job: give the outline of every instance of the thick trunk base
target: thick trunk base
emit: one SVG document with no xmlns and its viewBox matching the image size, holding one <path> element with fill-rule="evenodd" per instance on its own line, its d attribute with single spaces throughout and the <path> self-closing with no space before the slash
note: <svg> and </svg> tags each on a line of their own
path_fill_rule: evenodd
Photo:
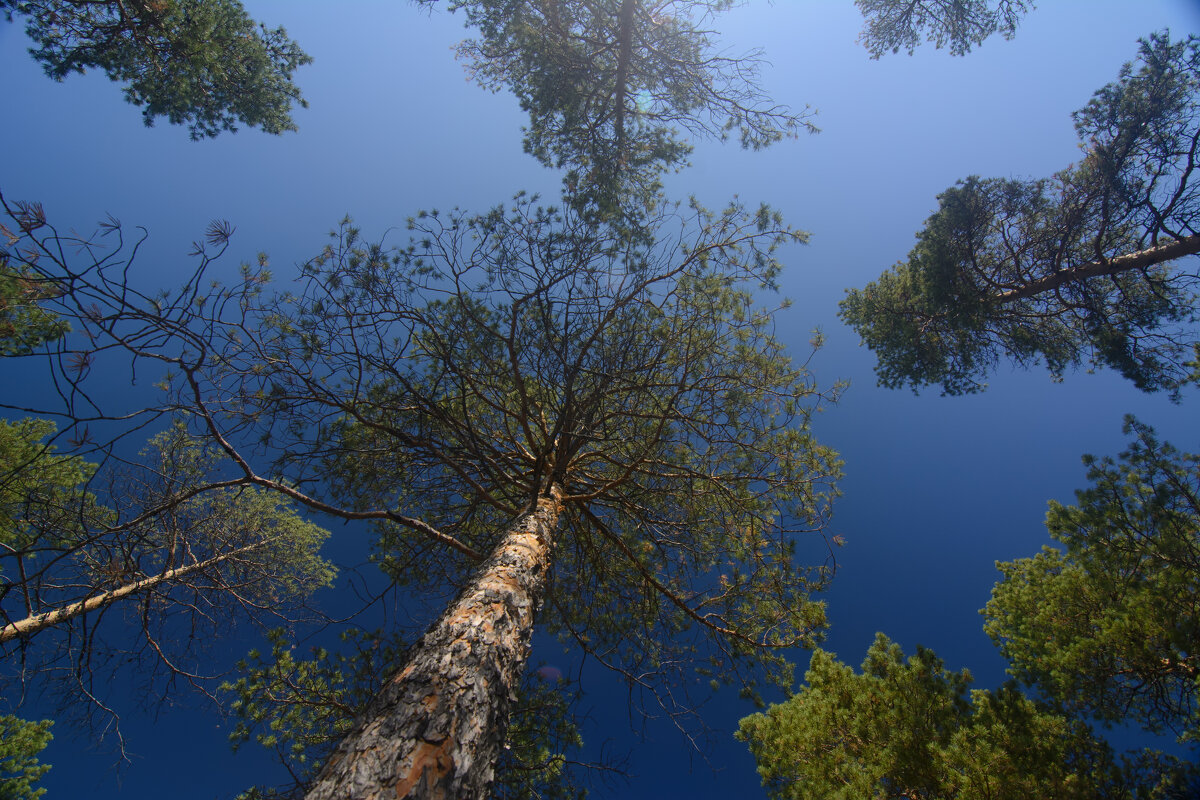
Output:
<svg viewBox="0 0 1200 800">
<path fill-rule="evenodd" d="M 306 800 L 350 800 L 411 798 L 457 800 L 487 797 L 506 732 L 510 706 L 528 655 L 535 612 L 541 601 L 550 560 L 552 536 L 560 510 L 557 491 L 513 523 L 492 555 L 481 565 L 472 582 L 415 647 L 406 666 L 386 684 L 352 732 L 341 743 L 306 796 Z"/>
</svg>

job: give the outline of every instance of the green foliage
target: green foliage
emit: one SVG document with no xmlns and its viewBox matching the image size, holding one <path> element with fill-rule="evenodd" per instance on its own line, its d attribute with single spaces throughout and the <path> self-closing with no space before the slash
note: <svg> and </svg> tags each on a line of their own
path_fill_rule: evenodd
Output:
<svg viewBox="0 0 1200 800">
<path fill-rule="evenodd" d="M 175 699 L 174 693 L 157 692 L 156 681 L 170 683 L 182 673 L 190 683 L 201 684 L 211 638 L 243 620 L 267 617 L 284 620 L 299 616 L 314 591 L 331 583 L 335 570 L 318 553 L 329 532 L 301 518 L 279 493 L 213 480 L 218 452 L 190 437 L 180 424 L 152 438 L 139 462 L 127 464 L 122 472 L 106 471 L 104 507 L 88 491 L 96 467 L 75 456 L 59 456 L 41 442 L 55 427 L 43 419 L 0 423 L 0 543 L 0 652 L 21 654 L 5 664 L 6 672 L 58 697 L 63 719 L 87 726 L 96 714 L 109 715 L 106 699 L 111 671 L 120 671 L 153 696 Z"/>
<path fill-rule="evenodd" d="M 150 477 L 125 495 L 137 500 L 141 510 L 151 511 L 141 541 L 160 545 L 162 559 L 173 559 L 184 540 L 192 561 L 215 559 L 221 583 L 257 605 L 279 609 L 303 601 L 318 589 L 331 585 L 336 574 L 334 566 L 318 554 L 330 532 L 300 516 L 290 501 L 275 491 L 243 486 L 209 488 L 224 455 L 214 444 L 192 437 L 180 422 L 150 440 L 145 452 Z"/>
<path fill-rule="evenodd" d="M 486 88 L 511 90 L 531 119 L 525 134 L 525 150 L 548 166 L 565 169 L 569 201 L 609 217 L 638 210 L 658 199 L 662 172 L 684 166 L 692 148 L 688 136 L 738 137 L 743 147 L 758 149 L 813 126 L 800 116 L 769 100 L 758 86 L 758 53 L 732 58 L 720 52 L 715 32 L 704 24 L 734 4 L 733 0 L 675 0 L 650 4 L 641 0 L 542 3 L 529 0 L 449 0 L 449 9 L 465 11 L 466 25 L 478 27 L 479 37 L 464 42 L 459 49 L 473 76 Z M 432 6 L 438 0 L 418 0 Z"/>
<path fill-rule="evenodd" d="M 972 678 L 966 671 L 950 673 L 930 650 L 921 648 L 907 660 L 898 646 L 879 633 L 858 673 L 823 650 L 815 650 L 803 686 L 791 699 L 742 720 L 737 737 L 749 744 L 770 797 L 791 800 L 855 800 L 868 797 L 888 800 L 917 797 L 939 800 L 986 797 L 1094 798 L 1105 795 L 1106 786 L 1118 779 L 1118 770 L 1107 747 L 1093 738 L 1086 726 L 1039 708 L 1010 687 L 995 692 L 967 691 Z"/>
<path fill-rule="evenodd" d="M 402 509 L 422 524 L 395 515 L 381 524 L 377 557 L 389 576 L 419 597 L 444 597 L 446 586 L 461 586 L 476 553 L 490 553 L 504 525 L 550 484 L 561 486 L 564 499 L 546 605 L 538 624 L 620 669 L 638 675 L 647 702 L 674 707 L 676 686 L 698 668 L 752 694 L 757 680 L 791 683 L 787 647 L 818 640 L 825 623 L 824 606 L 814 595 L 829 577 L 829 547 L 821 535 L 840 468 L 835 452 L 815 441 L 808 426 L 826 399 L 803 364 L 793 363 L 773 333 L 774 310 L 759 301 L 779 275 L 778 247 L 803 239 L 768 208 L 660 210 L 651 236 L 630 238 L 624 230 L 520 197 L 513 205 L 480 215 L 430 212 L 413 218 L 411 244 L 391 249 L 365 243 L 349 224 L 336 232 L 328 250 L 308 265 L 303 293 L 262 309 L 253 359 L 224 361 L 248 377 L 246 417 L 287 454 L 276 466 L 282 474 L 322 479 L 330 501 L 361 511 Z"/>
<path fill-rule="evenodd" d="M 314 646 L 309 659 L 298 659 L 285 631 L 276 630 L 267 635 L 273 651 L 267 657 L 254 650 L 238 665 L 242 676 L 220 688 L 235 697 L 229 707 L 237 721 L 230 737 L 235 750 L 251 739 L 274 754 L 294 778 L 295 786 L 276 789 L 256 787 L 241 796 L 246 799 L 290 796 L 300 791 L 319 769 L 383 682 L 403 666 L 406 648 L 398 638 L 378 632 L 346 631 L 336 652 Z M 531 672 L 526 675 L 512 714 L 492 796 L 502 800 L 566 800 L 585 796 L 568 767 L 567 754 L 583 745 L 580 734 L 569 712 L 567 697 L 559 686 L 542 680 Z"/>
<path fill-rule="evenodd" d="M 1157 439 L 1151 429 L 1128 417 L 1125 430 L 1136 437 L 1118 459 L 1085 457 L 1091 488 L 1077 492 L 1076 506 L 1051 503 L 1046 527 L 1063 548 L 1046 548 L 1036 557 L 998 564 L 1003 576 L 985 610 L 986 630 L 1012 664 L 1011 673 L 1067 712 L 1088 714 L 1106 722 L 1135 721 L 1152 732 L 1173 731 L 1184 741 L 1200 741 L 1200 652 L 1200 592 L 1200 456 L 1181 452 Z"/>
<path fill-rule="evenodd" d="M 497 767 L 497 780 L 492 789 L 495 800 L 581 800 L 589 794 L 582 784 L 584 777 L 576 767 L 590 768 L 568 758 L 583 746 L 583 739 L 571 709 L 573 699 L 563 681 L 542 680 L 532 668 L 524 673 L 516 702 L 512 707 L 504 749 Z"/>
<path fill-rule="evenodd" d="M 888 52 L 895 53 L 905 50 L 911 55 L 920 44 L 923 37 L 939 49 L 948 45 L 952 55 L 962 56 L 996 32 L 1007 38 L 1013 38 L 1020 18 L 1035 5 L 1025 0 L 854 0 L 866 22 L 860 39 L 875 60 Z"/>
<path fill-rule="evenodd" d="M 29 354 L 42 343 L 60 338 L 67 332 L 69 326 L 39 306 L 38 301 L 46 296 L 46 292 L 35 279 L 10 268 L 4 254 L 0 252 L 0 356 L 17 356 Z M 7 234 L 5 227 L 0 225 L 0 235 Z"/>
<path fill-rule="evenodd" d="M 0 419 L 0 546 L 8 553 L 39 549 L 43 546 L 71 545 L 80 541 L 87 527 L 111 519 L 111 513 L 97 506 L 93 497 L 79 488 L 94 474 L 95 466 L 76 456 L 54 454 L 54 448 L 42 441 L 55 433 L 55 424 L 47 420 L 27 418 L 13 422 Z M 8 562 L 0 559 L 0 575 Z M 6 576 L 11 582 L 16 576 Z"/>
<path fill-rule="evenodd" d="M 213 137 L 224 131 L 235 131 L 238 122 L 275 134 L 297 129 L 290 115 L 292 104 L 307 105 L 290 79 L 296 68 L 312 61 L 280 28 L 271 29 L 250 19 L 239 0 L 91 0 L 0 0 L 0 11 L 24 17 L 28 35 L 37 45 L 31 52 L 52 79 L 61 80 L 70 74 L 97 67 L 114 81 L 125 83 L 126 101 L 143 108 L 143 119 L 148 126 L 161 116 L 173 124 L 187 124 L 193 139 Z"/>
<path fill-rule="evenodd" d="M 50 769 L 50 765 L 39 763 L 37 756 L 47 745 L 52 738 L 50 731 L 53 723 L 47 719 L 36 723 L 23 720 L 10 715 L 0 715 L 0 800 L 35 800 L 46 792 L 45 788 L 37 788 L 34 784 Z"/>
<path fill-rule="evenodd" d="M 238 721 L 229 737 L 235 750 L 251 739 L 274 753 L 299 783 L 313 776 L 386 676 L 400 664 L 404 647 L 397 641 L 353 630 L 342 634 L 342 641 L 350 653 L 313 648 L 311 660 L 298 659 L 285 631 L 276 628 L 267 635 L 272 648 L 269 658 L 253 650 L 237 667 L 244 674 L 235 681 L 223 684 L 220 689 L 236 697 L 228 706 Z"/>
<path fill-rule="evenodd" d="M 814 652 L 805 685 L 789 700 L 742 721 L 738 737 L 750 744 L 769 795 L 780 798 L 974 798 L 978 797 L 1191 798 L 1200 782 L 1198 765 L 1149 749 L 1116 758 L 1078 717 L 1082 713 L 1106 723 L 1137 722 L 1153 734 L 1172 730 L 1182 742 L 1200 742 L 1200 674 L 1195 647 L 1200 638 L 1200 604 L 1200 456 L 1182 453 L 1156 439 L 1152 430 L 1128 418 L 1125 431 L 1137 437 L 1119 460 L 1085 457 L 1093 487 L 1077 493 L 1078 506 L 1051 505 L 1046 526 L 1066 550 L 1047 548 L 1036 557 L 998 565 L 1004 575 L 985 610 L 987 630 L 1011 663 L 1011 673 L 1042 696 L 1035 702 L 1008 685 L 995 692 L 968 691 L 969 674 L 948 672 L 926 648 L 905 661 L 899 648 L 879 633 L 858 674 L 821 650 Z"/>
<path fill-rule="evenodd" d="M 977 227 L 975 215 L 988 212 L 980 189 L 1003 189 L 997 181 L 982 185 L 973 179 L 939 196 L 939 211 L 928 220 L 910 256 L 861 290 L 850 290 L 840 306 L 842 319 L 855 328 L 868 346 L 880 357 L 876 368 L 880 384 L 892 389 L 910 382 L 915 387 L 940 383 L 945 393 L 958 394 L 982 388 L 975 377 L 987 373 L 996 361 L 995 347 L 987 337 L 986 299 L 969 283 L 969 276 L 959 265 L 970 258 L 973 240 L 961 234 Z"/>
<path fill-rule="evenodd" d="M 1189 379 L 1186 362 L 1196 338 L 1195 253 L 1200 252 L 1200 197 L 1191 178 L 1191 151 L 1200 128 L 1200 39 L 1171 43 L 1164 33 L 1143 40 L 1138 65 L 1125 65 L 1118 81 L 1099 90 L 1090 103 L 1073 116 L 1086 155 L 1081 162 L 1045 180 L 967 179 L 940 195 L 938 211 L 928 219 L 907 259 L 861 290 L 850 290 L 841 304 L 841 316 L 877 354 L 879 383 L 887 387 L 940 385 L 946 394 L 976 392 L 1003 355 L 1023 367 L 1043 360 L 1054 377 L 1082 364 L 1115 368 L 1143 390 L 1176 390 Z M 1153 249 L 1179 242 L 1173 255 Z"/>
</svg>

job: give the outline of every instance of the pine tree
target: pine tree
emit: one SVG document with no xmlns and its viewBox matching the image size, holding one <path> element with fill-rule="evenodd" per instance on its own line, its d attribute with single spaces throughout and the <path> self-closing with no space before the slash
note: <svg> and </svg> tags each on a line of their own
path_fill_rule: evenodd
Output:
<svg viewBox="0 0 1200 800">
<path fill-rule="evenodd" d="M 1112 367 L 1144 390 L 1177 390 L 1189 381 L 1195 347 L 1197 258 L 1200 248 L 1200 203 L 1192 168 L 1200 141 L 1200 39 L 1171 42 L 1164 33 L 1142 40 L 1138 64 L 1126 64 L 1117 81 L 1101 89 L 1074 117 L 1085 157 L 1050 179 L 1030 180 L 969 178 L 943 193 L 909 257 L 861 290 L 850 290 L 841 304 L 841 316 L 877 354 L 879 383 L 887 387 L 940 385 L 946 394 L 977 392 L 1002 355 L 1025 367 L 1042 359 L 1056 379 L 1067 369 L 1083 365 Z"/>
<path fill-rule="evenodd" d="M 291 77 L 296 69 L 312 61 L 281 28 L 271 29 L 250 19 L 239 0 L 0 0 L 0 10 L 11 21 L 15 15 L 25 22 L 26 32 L 37 46 L 30 51 L 49 77 L 60 81 L 71 74 L 99 68 L 111 79 L 125 84 L 125 100 L 142 108 L 147 127 L 163 116 L 172 124 L 186 124 L 193 139 L 214 137 L 223 131 L 236 131 L 239 123 L 277 134 L 297 129 L 291 115 L 292 105 L 307 106 Z"/>
</svg>

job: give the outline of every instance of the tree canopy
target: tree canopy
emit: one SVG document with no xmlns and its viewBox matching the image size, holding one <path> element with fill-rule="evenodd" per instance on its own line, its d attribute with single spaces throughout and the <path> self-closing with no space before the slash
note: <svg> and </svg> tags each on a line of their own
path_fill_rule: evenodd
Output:
<svg viewBox="0 0 1200 800">
<path fill-rule="evenodd" d="M 848 800 L 867 797 L 894 800 L 916 797 L 944 800 L 981 797 L 1015 798 L 1023 797 L 1088 798 L 1105 797 L 1117 775 L 1111 752 L 1082 724 L 1040 709 L 1014 689 L 967 691 L 972 679 L 967 671 L 951 672 L 929 649 L 921 648 L 907 660 L 900 647 L 879 633 L 858 673 L 822 649 L 814 651 L 802 688 L 786 701 L 742 720 L 737 736 L 751 747 L 769 797 L 785 800 Z"/>
<path fill-rule="evenodd" d="M 102 70 L 114 81 L 125 84 L 125 100 L 142 108 L 146 126 L 163 116 L 172 124 L 186 124 L 193 140 L 236 130 L 239 123 L 277 134 L 297 129 L 291 115 L 292 105 L 307 106 L 298 87 L 291 82 L 295 69 L 312 61 L 283 30 L 252 21 L 238 0 L 0 0 L 0 10 L 11 21 L 15 15 L 24 20 L 26 32 L 36 45 L 30 52 L 55 81 L 93 68 Z"/>
<path fill-rule="evenodd" d="M 63 715 L 85 723 L 96 713 L 119 718 L 107 697 L 114 673 L 146 687 L 184 682 L 203 687 L 213 668 L 206 653 L 212 637 L 242 619 L 293 619 L 314 590 L 331 582 L 333 567 L 316 554 L 328 532 L 300 518 L 280 497 L 262 491 L 204 486 L 214 455 L 176 428 L 152 438 L 141 462 L 108 471 L 105 482 L 95 479 L 96 467 L 75 456 L 56 456 L 42 440 L 54 431 L 46 420 L 27 419 L 16 423 L 0 422 L 0 455 L 5 466 L 0 481 L 0 575 L 0 652 L 6 657 L 5 676 L 53 696 Z M 101 504 L 88 486 L 102 492 L 108 502 Z"/>
<path fill-rule="evenodd" d="M 753 83 L 753 61 L 713 55 L 711 34 L 694 26 L 692 8 L 711 14 L 729 3 L 648 7 L 627 0 L 614 15 L 588 4 L 563 4 L 554 25 L 534 31 L 518 16 L 488 4 L 459 4 L 483 30 L 475 68 L 489 86 L 510 85 L 531 111 L 530 150 L 549 164 L 568 167 L 568 208 L 563 212 L 526 198 L 484 214 L 421 215 L 407 249 L 365 245 L 349 224 L 307 269 L 298 295 L 264 295 L 265 271 L 246 267 L 243 284 L 203 290 L 210 248 L 223 249 L 232 227 L 215 224 L 197 250 L 202 268 L 179 290 L 153 297 L 131 292 L 118 222 L 101 226 L 117 247 L 55 231 L 35 203 L 5 207 L 16 226 L 9 257 L 49 287 L 48 306 L 83 333 L 51 350 L 53 377 L 65 386 L 64 435 L 109 455 L 127 433 L 167 417 L 188 421 L 179 433 L 228 458 L 237 475 L 199 475 L 184 497 L 251 496 L 270 489 L 311 509 L 379 525 L 379 562 L 396 582 L 435 597 L 470 583 L 470 570 L 506 548 L 513 519 L 549 495 L 562 500 L 547 529 L 563 522 L 548 590 L 530 589 L 550 629 L 620 672 L 685 730 L 703 691 L 678 692 L 677 679 L 691 669 L 751 693 L 760 673 L 781 684 L 789 670 L 783 651 L 821 636 L 824 607 L 810 596 L 828 578 L 828 546 L 817 538 L 815 564 L 795 563 L 796 541 L 823 528 L 838 460 L 808 434 L 808 419 L 825 399 L 802 366 L 792 365 L 770 333 L 772 310 L 758 307 L 751 293 L 775 285 L 777 246 L 804 239 L 766 208 L 674 211 L 658 198 L 657 176 L 687 151 L 671 125 L 718 135 L 739 129 L 744 146 L 763 146 L 802 126 L 799 118 L 766 102 Z M 137 364 L 169 368 L 163 402 L 124 414 L 99 406 L 87 386 L 91 375 L 123 351 Z M 228 117 L 196 121 L 192 135 L 214 135 Z M 492 696 L 494 726 L 505 728 L 506 698 Z M 580 115 L 580 93 L 595 85 L 600 91 Z M 515 633 L 513 653 L 530 634 L 527 617 Z M 560 80 L 583 65 L 582 81 Z"/>
<path fill-rule="evenodd" d="M 122 350 L 137 360 L 165 362 L 173 370 L 163 402 L 142 414 L 184 416 L 192 433 L 221 449 L 238 472 L 220 485 L 269 488 L 315 510 L 379 523 L 378 559 L 391 578 L 417 595 L 435 598 L 464 583 L 479 559 L 503 544 L 505 524 L 552 487 L 561 498 L 561 522 L 540 623 L 630 679 L 648 704 L 661 707 L 687 729 L 702 694 L 678 688 L 689 671 L 753 692 L 758 667 L 776 684 L 788 681 L 787 649 L 818 640 L 824 624 L 824 606 L 811 596 L 829 577 L 830 548 L 821 535 L 839 466 L 835 454 L 812 439 L 808 422 L 826 399 L 802 365 L 793 364 L 771 333 L 773 309 L 758 304 L 753 292 L 773 286 L 780 269 L 775 248 L 804 238 L 767 208 L 708 211 L 698 206 L 658 212 L 653 237 L 638 236 L 524 198 L 483 214 L 429 212 L 413 218 L 410 244 L 392 248 L 366 243 L 349 223 L 338 229 L 326 250 L 306 266 L 297 294 L 267 295 L 258 269 L 246 267 L 242 284 L 209 289 L 200 273 L 177 294 L 141 301 L 105 275 L 130 268 L 110 247 L 75 265 L 67 239 L 45 225 L 31 228 L 19 252 L 24 266 L 71 289 L 49 301 L 56 314 L 90 331 L 55 356 L 59 379 L 83 392 L 90 374 L 71 367 L 82 359 L 112 359 Z M 804 564 L 796 548 L 814 533 Z M 227 235 L 216 225 L 210 235 L 221 247 Z M 131 415 L 110 416 L 111 425 L 127 426 Z"/>
<path fill-rule="evenodd" d="M 273 291 L 265 255 L 230 279 L 213 275 L 234 229 L 215 221 L 194 249 L 197 269 L 163 293 L 146 290 L 134 263 L 141 245 L 113 218 L 92 235 L 59 232 L 36 203 L 9 203 L 0 260 L 0 355 L 42 360 L 55 393 L 28 399 L 21 387 L 0 387 L 0 405 L 36 417 L 0 422 L 0 642 L 9 672 L 33 683 L 64 677 L 64 715 L 80 696 L 101 708 L 104 670 L 150 665 L 142 678 L 210 682 L 202 647 L 238 618 L 288 620 L 333 573 L 318 552 L 326 534 L 301 512 L 371 525 L 374 564 L 411 599 L 412 624 L 343 638 L 352 655 L 294 653 L 289 632 L 270 633 L 271 655 L 251 654 L 224 688 L 240 721 L 233 738 L 275 749 L 311 800 L 376 796 L 574 796 L 563 753 L 579 741 L 556 688 L 522 675 L 535 622 L 625 681 L 631 700 L 694 736 L 709 692 L 730 683 L 755 700 L 760 684 L 790 685 L 789 652 L 818 644 L 827 623 L 821 600 L 835 561 L 824 531 L 841 463 L 811 435 L 812 418 L 840 388 L 822 389 L 775 335 L 780 249 L 806 240 L 769 207 L 670 205 L 660 193 L 663 173 L 686 162 L 690 135 L 735 136 L 752 149 L 812 127 L 806 115 L 775 105 L 758 89 L 757 56 L 727 58 L 708 27 L 734 0 L 449 1 L 479 32 L 458 51 L 485 88 L 512 90 L 530 117 L 525 148 L 546 165 L 567 171 L 562 207 L 524 196 L 482 213 L 426 211 L 409 220 L 406 243 L 369 242 L 348 218 L 289 290 Z M 887 381 L 973 392 L 1001 354 L 1062 370 L 1085 362 L 1115 366 L 1144 388 L 1178 390 L 1187 377 L 1196 275 L 1177 261 L 1200 252 L 1191 184 L 1200 39 L 1173 44 L 1162 34 L 1145 41 L 1141 59 L 1076 115 L 1085 158 L 1046 181 L 968 179 L 946 192 L 908 262 L 845 301 L 842 313 L 877 350 L 899 349 L 879 372 Z M 1154 753 L 1124 766 L 1075 713 L 1113 722 L 1122 702 L 1148 726 L 1195 738 L 1194 663 L 1185 626 L 1149 625 L 1156 650 L 1127 655 L 1075 619 L 1071 652 L 1046 655 L 1020 625 L 1067 594 L 1099 604 L 1085 586 L 1050 587 L 1050 579 L 1090 560 L 1128 576 L 1172 564 L 1099 633 L 1125 635 L 1140 613 L 1160 614 L 1191 585 L 1195 490 L 1188 471 L 1162 467 L 1163 483 L 1183 481 L 1190 496 L 1106 464 L 1104 493 L 1138 498 L 1134 539 L 1171 526 L 1182 542 L 1125 560 L 1072 547 L 1049 566 L 1005 572 L 1024 606 L 994 624 L 1021 677 L 1048 697 L 977 691 L 923 647 L 911 658 L 881 635 L 858 674 L 817 649 L 803 688 L 787 702 L 742 723 L 771 792 L 781 797 L 1182 796 L 1183 771 Z M 308 58 L 279 30 L 256 29 L 236 0 L 0 0 L 9 17 L 22 16 L 52 78 L 95 66 L 128 83 L 128 100 L 204 139 L 244 124 L 291 130 L 292 72 Z M 1010 37 L 1029 2 L 859 0 L 872 56 L 930 41 L 962 55 L 994 32 Z M 48 724 L 0 718 L 13 731 L 15 784 L 30 797 Z M 1087 687 L 1066 686 L 1060 677 L 1115 653 L 1116 669 Z M 1120 514 L 1086 507 L 1060 525 L 1064 535 Z M 104 391 L 112 376 L 156 385 L 133 398 Z M 1141 447 L 1170 462 L 1177 455 L 1145 434 Z M 1136 660 L 1154 675 L 1126 681 Z"/>
<path fill-rule="evenodd" d="M 1153 732 L 1171 731 L 1184 741 L 1200 740 L 1200 652 L 1200 601 L 1195 588 L 1200 581 L 1200 456 L 1184 453 L 1157 439 L 1152 429 L 1130 418 L 1124 429 L 1135 438 L 1118 459 L 1085 457 L 1092 486 L 1077 493 L 1076 506 L 1051 502 L 1046 527 L 1062 549 L 1048 547 L 1035 557 L 998 564 L 1004 578 L 996 585 L 986 609 L 986 629 L 1010 663 L 1013 675 L 1067 712 L 1086 715 L 1108 723 L 1133 721 Z"/>
<path fill-rule="evenodd" d="M 911 55 L 924 39 L 938 48 L 948 46 L 952 55 L 964 55 L 996 32 L 1007 38 L 1014 37 L 1020 18 L 1035 5 L 1024 0 L 877 0 L 854 0 L 866 23 L 859 39 L 875 59 L 905 50 Z"/>
<path fill-rule="evenodd" d="M 1125 65 L 1118 80 L 1101 89 L 1074 117 L 1084 154 L 1080 163 L 1044 180 L 968 178 L 944 193 L 908 258 L 862 289 L 848 291 L 840 313 L 877 355 L 879 383 L 889 387 L 939 385 L 947 395 L 979 391 L 1002 355 L 1023 366 L 1043 360 L 1054 377 L 1082 364 L 1115 368 L 1143 390 L 1175 390 L 1188 381 L 1196 337 L 1196 253 L 1200 253 L 1200 200 L 1193 174 L 1200 132 L 1200 40 L 1171 42 L 1165 33 L 1143 39 L 1138 63 Z"/>
<path fill-rule="evenodd" d="M 1037 693 L 1026 697 L 1013 682 L 996 691 L 968 690 L 969 672 L 949 672 L 931 651 L 921 647 L 906 661 L 899 647 L 879 633 L 858 674 L 822 650 L 815 651 L 803 686 L 789 699 L 742 721 L 738 737 L 750 745 L 769 795 L 780 798 L 967 798 L 980 797 L 1181 798 L 1193 796 L 1200 779 L 1195 763 L 1149 748 L 1119 756 L 1086 725 L 1087 716 L 1108 725 L 1136 723 L 1152 733 L 1172 732 L 1193 746 L 1197 738 L 1196 585 L 1200 575 L 1200 459 L 1158 441 L 1150 428 L 1128 419 L 1125 430 L 1136 438 L 1119 460 L 1085 457 L 1091 487 L 1077 493 L 1078 507 L 1051 502 L 1046 527 L 1067 550 L 1048 548 L 1033 558 L 998 564 L 1003 576 L 984 612 L 987 631 L 1011 664 L 1010 673 Z"/>
<path fill-rule="evenodd" d="M 720 50 L 712 19 L 736 3 L 732 0 L 622 0 L 618 2 L 540 2 L 536 0 L 448 0 L 448 9 L 465 12 L 466 24 L 478 28 L 479 36 L 462 42 L 458 51 L 475 79 L 486 88 L 511 90 L 529 116 L 524 149 L 545 165 L 566 170 L 567 199 L 609 214 L 635 212 L 658 194 L 662 172 L 684 166 L 692 148 L 687 136 L 737 137 L 743 147 L 758 149 L 804 130 L 816 130 L 805 113 L 795 113 L 770 99 L 758 85 L 761 53 L 730 56 Z M 439 0 L 417 0 L 433 7 Z"/>
<path fill-rule="evenodd" d="M 342 227 L 327 250 L 309 265 L 303 293 L 264 310 L 262 320 L 275 325 L 237 365 L 239 378 L 270 362 L 244 419 L 273 419 L 279 446 L 298 486 L 329 480 L 329 497 L 351 498 L 363 508 L 402 508 L 437 530 L 441 538 L 384 531 L 384 566 L 400 581 L 461 583 L 462 556 L 490 551 L 500 525 L 551 484 L 562 487 L 564 537 L 556 555 L 552 591 L 543 619 L 548 626 L 633 675 L 678 661 L 669 655 L 695 631 L 719 644 L 728 665 L 753 652 L 773 663 L 772 651 L 809 640 L 824 620 L 819 606 L 806 598 L 824 576 L 793 565 L 794 535 L 821 529 L 838 461 L 807 434 L 808 418 L 824 399 L 803 368 L 792 364 L 770 333 L 771 310 L 756 306 L 750 289 L 772 285 L 781 266 L 773 256 L 778 245 L 801 238 L 768 209 L 728 208 L 716 214 L 697 207 L 661 215 L 650 245 L 583 221 L 573 211 L 541 207 L 530 197 L 481 215 L 428 213 L 414 219 L 410 246 L 388 250 L 362 242 L 353 227 Z"/>
<path fill-rule="evenodd" d="M 64 717 L 86 723 L 99 711 L 109 723 L 120 716 L 106 701 L 113 675 L 150 688 L 184 682 L 204 685 L 211 665 L 206 659 L 210 637 L 243 619 L 293 620 L 315 590 L 331 582 L 334 569 L 317 553 L 329 532 L 299 517 L 286 499 L 270 492 L 223 482 L 217 451 L 170 422 L 135 456 L 92 434 L 94 399 L 76 392 L 75 404 L 46 409 L 69 425 L 61 434 L 53 417 L 0 420 L 0 652 L 4 677 L 34 693 L 50 695 Z M 69 290 L 39 271 L 37 250 L 23 248 L 48 228 L 40 205 L 8 205 L 0 195 L 10 226 L 2 259 L 15 292 L 6 308 L 9 334 L 0 345 L 6 356 L 41 360 L 56 353 L 73 380 L 81 380 L 95 366 L 94 351 L 67 353 L 70 323 L 53 308 Z M 93 345 L 89 331 L 101 322 L 94 307 L 73 320 L 80 339 Z M 29 411 L 23 386 L 5 403 L 10 410 Z M 158 419 L 125 432 L 140 435 Z M 56 445 L 66 445 L 74 453 L 56 454 Z M 79 453 L 100 457 L 94 464 Z"/>
<path fill-rule="evenodd" d="M 4 800 L 35 800 L 47 791 L 34 785 L 50 769 L 49 765 L 40 763 L 37 757 L 53 737 L 49 732 L 53 722 L 46 720 L 36 723 L 22 720 L 10 715 L 0 715 L 0 797 Z"/>
<path fill-rule="evenodd" d="M 67 332 L 65 324 L 44 311 L 37 301 L 44 298 L 44 290 L 34 279 L 8 269 L 7 260 L 0 257 L 0 356 L 12 356 L 29 354 L 42 343 L 59 338 Z M 0 235 L 11 236 L 11 232 L 0 225 Z"/>
</svg>

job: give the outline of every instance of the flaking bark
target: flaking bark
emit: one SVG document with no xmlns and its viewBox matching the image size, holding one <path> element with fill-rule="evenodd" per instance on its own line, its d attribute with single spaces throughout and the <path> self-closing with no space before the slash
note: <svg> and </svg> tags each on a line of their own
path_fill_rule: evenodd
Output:
<svg viewBox="0 0 1200 800">
<path fill-rule="evenodd" d="M 307 794 L 306 800 L 362 800 L 410 798 L 455 800 L 487 797 L 505 736 L 509 712 L 529 651 L 534 615 L 542 600 L 560 508 L 560 492 L 555 488 L 512 524 L 467 588 L 417 644 L 404 668 L 391 678 L 329 760 Z"/>
</svg>

